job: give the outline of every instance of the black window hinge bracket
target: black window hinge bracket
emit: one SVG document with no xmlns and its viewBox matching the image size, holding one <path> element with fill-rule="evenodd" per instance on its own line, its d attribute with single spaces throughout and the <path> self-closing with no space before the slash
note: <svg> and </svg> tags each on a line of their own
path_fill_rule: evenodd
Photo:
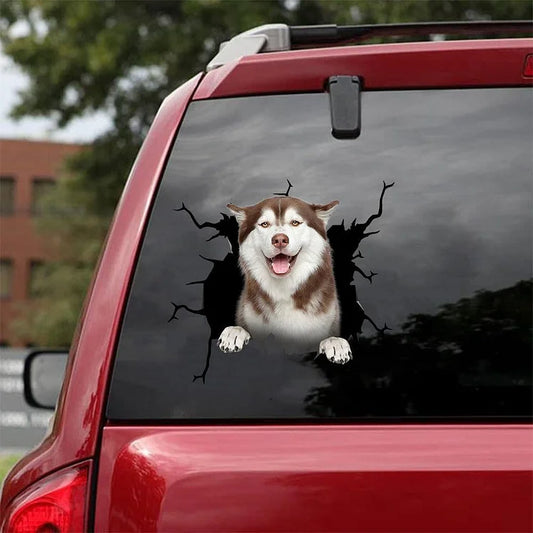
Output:
<svg viewBox="0 0 533 533">
<path fill-rule="evenodd" d="M 329 78 L 327 84 L 330 100 L 331 123 L 332 129 L 331 134 L 337 139 L 354 139 L 358 138 L 361 132 L 361 92 L 362 80 L 357 76 L 338 75 Z"/>
</svg>

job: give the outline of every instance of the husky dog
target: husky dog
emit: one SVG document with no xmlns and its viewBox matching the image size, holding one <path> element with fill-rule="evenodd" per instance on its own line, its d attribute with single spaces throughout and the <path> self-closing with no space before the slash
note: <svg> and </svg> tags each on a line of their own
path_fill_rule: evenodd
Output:
<svg viewBox="0 0 533 533">
<path fill-rule="evenodd" d="M 253 206 L 241 207 L 231 204 L 227 206 L 235 216 L 239 226 L 240 267 L 244 275 L 244 287 L 238 303 L 236 321 L 237 325 L 224 328 L 217 343 L 223 352 L 238 352 L 249 342 L 251 335 L 257 338 L 265 338 L 271 335 L 287 349 L 293 351 L 315 351 L 326 356 L 329 361 L 344 364 L 353 358 L 349 343 L 340 336 L 340 310 L 333 273 L 330 246 L 327 239 L 326 228 L 329 217 L 339 202 L 335 201 L 325 205 L 310 204 L 296 198 L 268 198 Z"/>
</svg>

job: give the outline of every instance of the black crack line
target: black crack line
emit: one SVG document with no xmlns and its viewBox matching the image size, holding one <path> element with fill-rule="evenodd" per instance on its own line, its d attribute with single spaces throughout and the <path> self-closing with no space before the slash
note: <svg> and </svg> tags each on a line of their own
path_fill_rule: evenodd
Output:
<svg viewBox="0 0 533 533">
<path fill-rule="evenodd" d="M 179 310 L 183 308 L 190 312 L 194 314 L 205 315 L 205 313 L 204 309 L 202 309 L 196 310 L 192 309 L 186 305 L 178 305 L 173 302 L 170 303 L 173 305 L 174 309 L 172 316 L 169 318 L 168 323 L 169 323 L 173 320 L 178 320 L 178 318 L 177 314 Z"/>
<path fill-rule="evenodd" d="M 201 224 L 197 221 L 193 213 L 187 208 L 183 202 L 182 203 L 182 207 L 173 210 L 177 212 L 184 211 L 188 213 L 191 219 L 196 226 L 197 228 L 202 229 L 207 227 L 215 229 L 217 229 L 215 225 L 215 224 L 209 222 L 205 222 Z"/>
<path fill-rule="evenodd" d="M 394 186 L 395 182 L 388 184 L 383 180 L 383 187 L 380 195 L 378 212 L 370 216 L 365 223 L 362 224 L 362 228 L 363 230 L 367 229 L 372 222 L 377 219 L 381 217 L 383 213 L 383 201 L 384 195 L 386 190 Z M 371 232 L 363 236 L 365 237 L 378 233 L 376 232 Z"/>
<path fill-rule="evenodd" d="M 373 277 L 377 275 L 378 274 L 370 270 L 370 274 L 365 274 L 363 270 L 356 265 L 354 265 L 355 270 L 364 278 L 368 280 L 371 284 L 373 280 Z"/>
<path fill-rule="evenodd" d="M 207 354 L 206 361 L 203 372 L 201 374 L 195 375 L 193 377 L 193 383 L 199 379 L 201 379 L 204 385 L 206 381 L 206 376 L 209 369 L 211 356 L 211 344 L 212 340 L 210 337 L 208 340 Z"/>
<path fill-rule="evenodd" d="M 364 317 L 365 320 L 368 320 L 378 333 L 383 334 L 387 331 L 391 331 L 391 327 L 390 329 L 385 322 L 384 324 L 385 325 L 381 328 L 378 327 L 371 317 L 365 314 Z"/>
<path fill-rule="evenodd" d="M 289 193 L 291 189 L 293 186 L 289 180 L 290 179 L 286 178 L 287 184 L 288 182 L 288 187 L 286 191 L 287 192 L 277 193 L 272 193 L 276 196 L 282 196 L 289 197 Z"/>
</svg>

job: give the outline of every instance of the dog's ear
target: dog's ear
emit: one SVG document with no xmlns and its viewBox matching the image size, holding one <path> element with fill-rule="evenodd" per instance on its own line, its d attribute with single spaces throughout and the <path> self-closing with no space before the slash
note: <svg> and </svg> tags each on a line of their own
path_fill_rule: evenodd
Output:
<svg viewBox="0 0 533 533">
<path fill-rule="evenodd" d="M 325 205 L 321 205 L 313 204 L 312 207 L 317 215 L 324 223 L 326 225 L 331 215 L 336 207 L 339 203 L 339 201 L 333 201 Z"/>
<path fill-rule="evenodd" d="M 233 213 L 239 225 L 241 225 L 244 220 L 245 220 L 246 216 L 246 209 L 241 207 L 239 207 L 233 204 L 227 204 L 227 208 Z"/>
</svg>

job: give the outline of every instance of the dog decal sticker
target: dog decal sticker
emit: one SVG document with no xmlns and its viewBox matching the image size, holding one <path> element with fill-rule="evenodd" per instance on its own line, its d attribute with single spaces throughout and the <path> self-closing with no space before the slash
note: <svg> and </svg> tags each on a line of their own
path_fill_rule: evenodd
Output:
<svg viewBox="0 0 533 533">
<path fill-rule="evenodd" d="M 228 204 L 227 208 L 233 216 L 223 213 L 218 223 L 198 222 L 193 213 L 184 204 L 174 211 L 187 213 L 197 229 L 211 228 L 217 231 L 207 241 L 224 236 L 230 243 L 230 251 L 222 260 L 201 257 L 214 265 L 206 279 L 188 284 L 203 284 L 203 304 L 201 309 L 193 309 L 185 305 L 172 302 L 173 312 L 168 321 L 177 320 L 180 309 L 205 316 L 210 328 L 204 370 L 193 379 L 206 379 L 212 353 L 212 342 L 216 341 L 221 351 L 231 354 L 243 350 L 248 342 L 264 339 L 274 339 L 282 349 L 292 353 L 314 353 L 334 364 L 346 364 L 356 353 L 357 338 L 366 319 L 380 334 L 389 329 L 386 324 L 381 328 L 366 314 L 358 300 L 354 280 L 355 272 L 372 284 L 375 272 L 365 273 L 354 261 L 363 257 L 358 248 L 362 240 L 380 232 L 367 231 L 370 225 L 383 214 L 383 201 L 386 190 L 395 184 L 383 182 L 378 210 L 362 223 L 353 222 L 346 228 L 344 222 L 328 227 L 328 222 L 339 202 L 335 200 L 325 204 L 311 204 L 288 195 L 293 186 L 288 179 L 287 191 L 247 207 Z"/>
<path fill-rule="evenodd" d="M 351 348 L 348 342 L 340 336 L 340 309 L 336 289 L 330 248 L 326 232 L 327 222 L 339 202 L 335 200 L 323 205 L 311 204 L 296 198 L 270 198 L 248 207 L 239 207 L 233 204 L 226 206 L 234 215 L 239 225 L 240 266 L 244 277 L 244 288 L 239 299 L 235 325 L 226 327 L 219 337 L 218 344 L 223 353 L 241 351 L 250 338 L 265 338 L 272 335 L 286 350 L 293 352 L 308 352 L 317 350 L 332 362 L 344 364 L 352 358 Z"/>
</svg>

